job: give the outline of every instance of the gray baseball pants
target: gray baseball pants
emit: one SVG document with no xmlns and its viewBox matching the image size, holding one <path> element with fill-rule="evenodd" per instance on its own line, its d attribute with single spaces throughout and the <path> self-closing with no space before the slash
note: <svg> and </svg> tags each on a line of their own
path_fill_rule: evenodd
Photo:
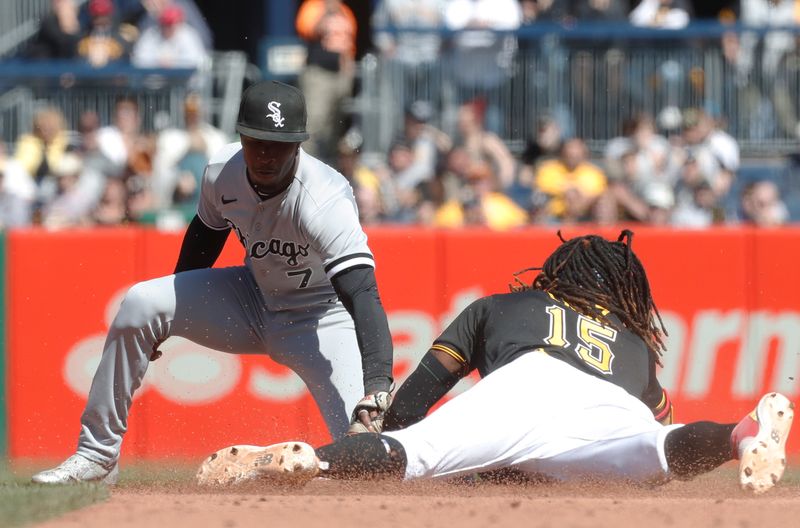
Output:
<svg viewBox="0 0 800 528">
<path fill-rule="evenodd" d="M 352 319 L 340 302 L 296 310 L 269 311 L 249 270 L 242 266 L 236 267 L 194 270 L 138 283 L 129 289 L 109 330 L 99 365 L 93 379 L 86 406 L 82 415 L 78 453 L 99 463 L 109 464 L 118 459 L 134 392 L 141 386 L 154 349 L 170 336 L 179 336 L 209 348 L 235 354 L 264 354 L 295 371 L 305 383 L 315 400 L 334 440 L 342 437 L 348 429 L 350 413 L 363 395 L 362 363 Z"/>
</svg>

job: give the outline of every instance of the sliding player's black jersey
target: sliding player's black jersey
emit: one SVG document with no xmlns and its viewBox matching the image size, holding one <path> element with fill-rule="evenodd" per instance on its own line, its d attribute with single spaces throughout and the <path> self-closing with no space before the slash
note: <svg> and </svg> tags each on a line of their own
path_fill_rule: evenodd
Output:
<svg viewBox="0 0 800 528">
<path fill-rule="evenodd" d="M 526 290 L 513 293 L 493 295 L 475 301 L 462 312 L 435 341 L 432 347 L 449 354 L 472 369 L 477 369 L 482 377 L 511 362 L 522 354 L 538 351 L 543 351 L 587 373 L 616 384 L 652 408 L 659 404 L 663 393 L 655 375 L 656 362 L 642 339 L 624 327 L 613 314 L 607 315 L 613 326 L 605 325 L 591 317 L 578 313 L 567 304 L 544 292 L 537 290 Z"/>
</svg>

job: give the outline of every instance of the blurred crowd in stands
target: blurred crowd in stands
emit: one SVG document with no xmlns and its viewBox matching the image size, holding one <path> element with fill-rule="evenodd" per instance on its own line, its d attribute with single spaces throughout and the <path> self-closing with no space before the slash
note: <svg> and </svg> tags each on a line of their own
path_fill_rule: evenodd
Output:
<svg viewBox="0 0 800 528">
<path fill-rule="evenodd" d="M 595 223 L 603 225 L 627 222 L 695 228 L 724 224 L 781 225 L 792 220 L 777 183 L 769 178 L 738 179 L 741 164 L 739 144 L 725 129 L 725 119 L 702 108 L 685 108 L 672 118 L 681 126 L 664 129 L 654 116 L 636 112 L 620 124 L 619 136 L 607 142 L 602 152 L 590 152 L 586 140 L 564 130 L 563 122 L 545 109 L 536 116 L 535 132 L 524 147 L 513 152 L 497 133 L 496 123 L 508 109 L 492 107 L 486 94 L 513 60 L 513 37 L 484 30 L 511 30 L 542 20 L 628 21 L 634 25 L 672 29 L 685 26 L 693 15 L 687 0 L 640 0 L 633 9 L 622 0 L 381 0 L 376 2 L 373 19 L 375 51 L 409 67 L 404 82 L 433 88 L 426 96 L 404 101 L 402 91 L 388 104 L 402 107 L 403 121 L 387 152 L 363 152 L 360 130 L 346 119 L 346 103 L 354 91 L 357 23 L 352 11 L 341 0 L 303 0 L 296 18 L 296 32 L 307 44 L 307 62 L 296 82 L 306 95 L 311 139 L 303 147 L 338 169 L 351 181 L 364 224 L 397 224 L 439 227 L 486 226 L 500 231 L 535 224 Z M 0 151 L 0 228 L 39 225 L 51 228 L 149 223 L 178 229 L 194 214 L 203 170 L 210 156 L 225 143 L 238 140 L 211 126 L 202 97 L 192 93 L 185 99 L 183 125 L 152 131 L 142 130 L 142 110 L 134 97 L 117 99 L 112 122 L 102 123 L 95 112 L 85 111 L 72 131 L 59 108 L 45 106 L 36 113 L 31 131 Z M 53 9 L 24 53 L 26 58 L 83 59 L 98 67 L 117 59 L 143 67 L 198 67 L 208 59 L 212 35 L 192 0 L 89 0 L 80 11 L 75 0 L 53 0 Z M 442 34 L 402 33 L 401 28 L 454 29 L 453 48 L 465 63 L 460 81 L 471 88 L 457 102 L 454 132 L 435 127 L 440 110 L 434 83 L 428 78 L 439 56 Z M 746 22 L 799 20 L 800 2 L 793 0 L 741 0 L 740 19 Z M 749 43 L 729 42 L 731 55 Z M 790 45 L 779 38 L 764 51 Z"/>
<path fill-rule="evenodd" d="M 7 227 L 40 225 L 51 228 L 98 225 L 115 225 L 133 222 L 152 222 L 157 216 L 171 213 L 176 228 L 193 215 L 197 203 L 200 179 L 210 155 L 232 140 L 202 119 L 202 99 L 194 93 L 184 101 L 184 126 L 166 128 L 155 133 L 145 133 L 141 128 L 141 110 L 135 98 L 122 97 L 115 102 L 113 122 L 103 126 L 94 112 L 88 111 L 80 116 L 78 131 L 66 130 L 62 113 L 55 107 L 45 108 L 36 113 L 32 132 L 19 138 L 13 153 L 0 150 L 0 225 Z"/>
<path fill-rule="evenodd" d="M 459 110 L 457 135 L 450 137 L 430 125 L 430 105 L 418 100 L 407 108 L 403 133 L 394 141 L 385 159 L 359 159 L 345 137 L 340 146 L 339 166 L 352 181 L 365 223 L 414 223 L 440 227 L 482 225 L 501 230 L 532 224 L 580 223 L 611 224 L 630 222 L 696 228 L 722 224 L 745 223 L 773 227 L 789 222 L 789 216 L 774 180 L 752 180 L 736 194 L 732 193 L 740 161 L 738 144 L 703 109 L 689 108 L 682 113 L 683 133 L 666 137 L 659 134 L 652 116 L 641 114 L 633 116 L 623 124 L 622 135 L 609 141 L 602 155 L 593 160 L 583 139 L 563 136 L 556 120 L 549 116 L 540 118 L 535 136 L 516 157 L 497 136 L 483 127 L 483 107 L 480 102 L 465 103 Z"/>
<path fill-rule="evenodd" d="M 49 59 L 83 60 L 94 67 L 101 67 L 117 61 L 129 62 L 136 66 L 146 68 L 163 67 L 197 68 L 207 61 L 212 44 L 212 33 L 193 0 L 88 0 L 82 8 L 76 0 L 52 0 L 52 11 L 42 18 L 39 31 L 23 52 L 23 56 L 32 60 Z"/>
</svg>

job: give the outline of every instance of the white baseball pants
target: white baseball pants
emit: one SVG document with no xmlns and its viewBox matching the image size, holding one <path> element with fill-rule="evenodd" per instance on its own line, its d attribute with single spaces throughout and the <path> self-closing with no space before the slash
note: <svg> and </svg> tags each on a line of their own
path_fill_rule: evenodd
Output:
<svg viewBox="0 0 800 528">
<path fill-rule="evenodd" d="M 652 413 L 643 403 L 618 386 L 585 373 L 542 352 L 530 352 L 485 377 L 473 387 L 449 401 L 420 422 L 403 430 L 383 433 L 400 441 L 407 454 L 406 479 L 454 476 L 510 467 L 526 472 L 560 480 L 589 479 L 658 482 L 667 478 L 667 466 L 663 445 L 667 432 L 678 425 L 665 427 L 654 420 Z"/>
</svg>

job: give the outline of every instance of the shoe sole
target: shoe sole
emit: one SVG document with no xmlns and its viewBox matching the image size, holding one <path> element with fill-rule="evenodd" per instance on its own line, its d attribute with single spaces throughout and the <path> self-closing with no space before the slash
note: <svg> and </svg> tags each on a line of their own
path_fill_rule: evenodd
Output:
<svg viewBox="0 0 800 528">
<path fill-rule="evenodd" d="M 742 454 L 739 469 L 740 488 L 759 494 L 771 489 L 781 478 L 786 466 L 785 448 L 794 415 L 794 404 L 781 394 L 771 393 L 762 397 L 756 409 L 756 413 L 759 425 L 759 430 L 753 441 L 747 447 Z"/>
<path fill-rule="evenodd" d="M 203 462 L 196 475 L 196 482 L 202 486 L 229 486 L 247 483 L 264 482 L 286 485 L 296 485 L 305 483 L 315 477 L 319 470 L 319 463 L 312 446 L 302 442 L 287 442 L 264 447 L 248 445 L 238 445 L 225 448 L 212 454 Z"/>
</svg>

